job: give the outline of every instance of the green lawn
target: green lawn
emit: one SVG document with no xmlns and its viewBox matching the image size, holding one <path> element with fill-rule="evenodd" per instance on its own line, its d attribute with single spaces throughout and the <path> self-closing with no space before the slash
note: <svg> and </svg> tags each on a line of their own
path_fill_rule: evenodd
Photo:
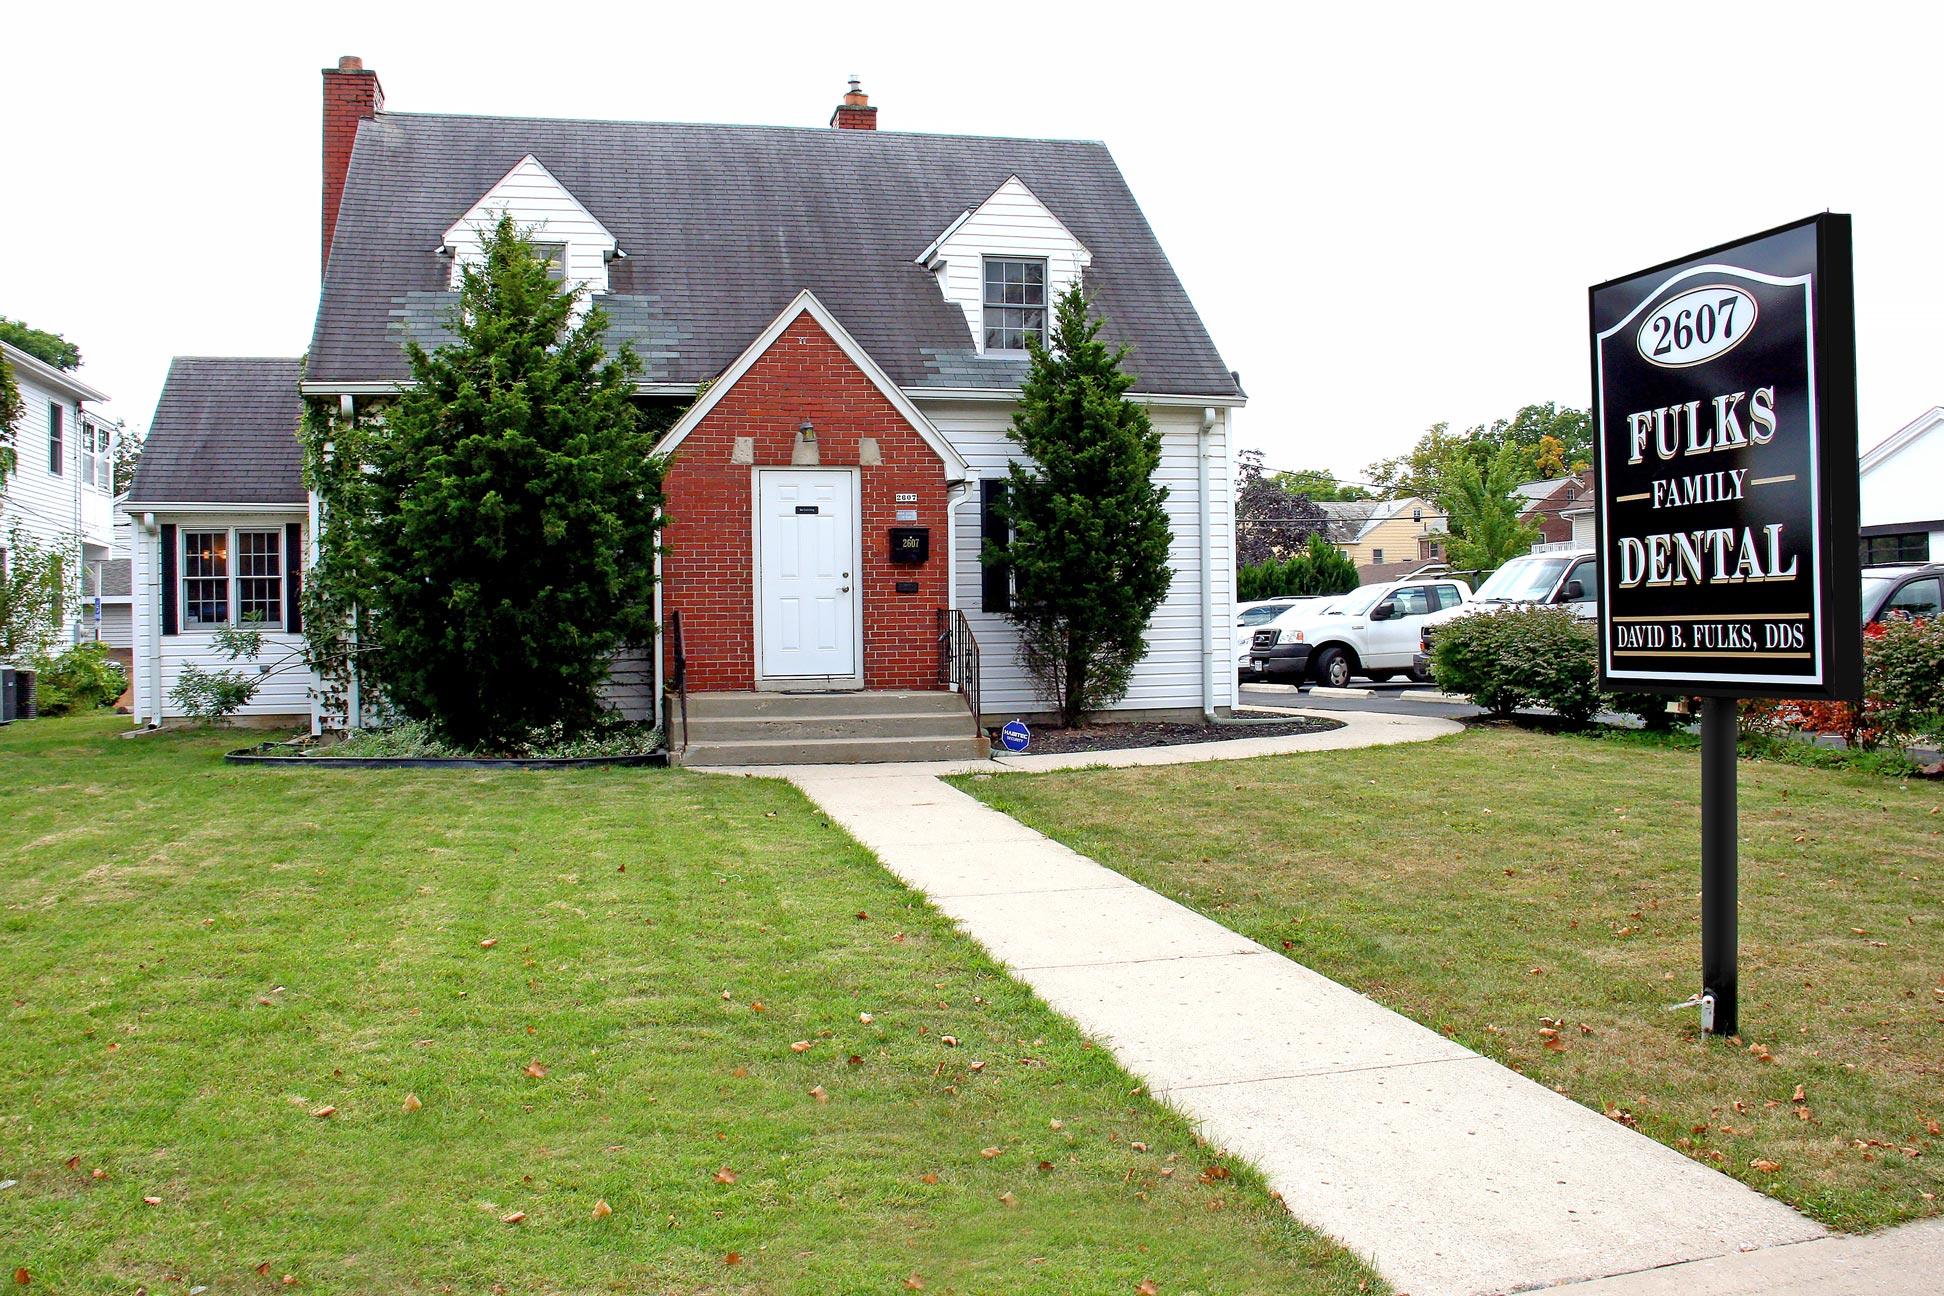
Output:
<svg viewBox="0 0 1944 1296">
<path fill-rule="evenodd" d="M 966 790 L 1098 860 L 1321 972 L 1842 1229 L 1861 1229 L 1938 1213 L 1944 1166 L 1944 785 L 1745 761 L 1741 766 L 1741 1041 L 1702 1041 L 1696 1013 L 1661 1011 L 1698 987 L 1698 758 L 1632 741 L 1479 728 L 1429 745 L 1186 766 L 957 780 Z"/>
<path fill-rule="evenodd" d="M 35 1290 L 120 1293 L 302 1289 L 323 1292 L 1136 1292 L 1356 1292 L 1369 1271 L 1293 1222 L 1245 1166 L 1215 1177 L 1185 1123 L 1144 1098 L 1132 1078 L 996 968 L 785 784 L 665 772 L 268 771 L 223 766 L 234 733 L 117 739 L 123 721 L 103 716 L 18 724 L 0 733 L 0 1181 L 0 1273 L 26 1267 Z"/>
</svg>

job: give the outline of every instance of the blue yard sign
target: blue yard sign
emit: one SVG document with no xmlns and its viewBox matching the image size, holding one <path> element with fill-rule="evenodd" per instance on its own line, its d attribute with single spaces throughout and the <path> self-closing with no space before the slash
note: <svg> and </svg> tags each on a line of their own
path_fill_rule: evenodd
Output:
<svg viewBox="0 0 1944 1296">
<path fill-rule="evenodd" d="M 1000 740 L 1003 747 L 1010 753 L 1024 753 L 1030 744 L 1030 731 L 1024 723 L 1018 720 L 1013 720 L 1004 725 L 1000 732 Z"/>
</svg>

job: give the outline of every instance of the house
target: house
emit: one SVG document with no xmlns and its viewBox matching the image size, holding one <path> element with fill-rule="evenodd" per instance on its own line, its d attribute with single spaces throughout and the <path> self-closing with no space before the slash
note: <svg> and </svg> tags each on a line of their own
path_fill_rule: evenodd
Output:
<svg viewBox="0 0 1944 1296">
<path fill-rule="evenodd" d="M 1590 470 L 1579 474 L 1524 483 L 1515 488 L 1514 496 L 1521 504 L 1520 522 L 1539 528 L 1538 544 L 1566 544 L 1575 539 L 1574 517 L 1577 510 L 1590 510 L 1592 502 Z"/>
<path fill-rule="evenodd" d="M 8 343 L 0 342 L 0 353 L 15 377 L 23 410 L 12 432 L 16 466 L 0 491 L 0 571 L 5 569 L 10 535 L 15 532 L 41 545 L 58 548 L 71 557 L 70 578 L 58 629 L 60 642 L 73 643 L 96 638 L 92 595 L 103 587 L 104 567 L 114 556 L 113 488 L 114 454 L 121 426 L 90 406 L 106 402 L 107 396 L 72 375 Z"/>
<path fill-rule="evenodd" d="M 1861 558 L 1865 565 L 1911 562 L 1944 562 L 1944 419 L 1944 405 L 1929 410 L 1884 439 L 1859 458 L 1860 489 Z"/>
<path fill-rule="evenodd" d="M 1411 571 L 1444 558 L 1445 518 L 1431 502 L 1415 497 L 1392 500 L 1318 502 L 1328 518 L 1325 536 L 1358 567 L 1360 581 L 1367 583 L 1395 578 L 1391 573 Z"/>
<path fill-rule="evenodd" d="M 1121 708 L 1143 716 L 1203 716 L 1232 706 L 1232 418 L 1244 400 L 1106 148 L 1095 142 L 909 134 L 878 130 L 877 109 L 854 81 L 825 127 L 801 128 L 503 118 L 387 111 L 377 75 L 350 57 L 325 70 L 321 298 L 305 370 L 225 375 L 223 395 L 184 379 L 185 419 L 157 418 L 146 455 L 223 465 L 270 436 L 294 442 L 289 390 L 344 411 L 375 410 L 409 378 L 401 342 L 440 343 L 462 266 L 480 256 L 480 228 L 504 211 L 527 231 L 564 281 L 585 287 L 644 361 L 637 397 L 673 414 L 658 614 L 670 633 L 653 656 L 619 661 L 610 697 L 622 709 L 652 712 L 665 680 L 717 699 L 699 711 L 762 710 L 739 697 L 781 692 L 873 695 L 860 714 L 881 715 L 893 698 L 963 691 L 987 723 L 1045 710 L 1019 660 L 1004 569 L 980 564 L 1014 448 L 1005 435 L 1027 366 L 1025 339 L 1046 334 L 1051 300 L 1080 279 L 1139 377 L 1133 392 L 1161 431 L 1175 574 Z M 272 474 L 220 472 L 234 489 L 210 499 L 201 474 L 140 477 L 131 507 L 147 516 L 135 578 L 155 577 L 156 718 L 170 718 L 166 662 L 201 655 L 209 632 L 184 614 L 237 615 L 244 537 L 289 528 L 276 578 L 293 583 L 315 534 L 292 457 Z M 310 723 L 321 729 L 358 719 L 362 706 L 310 683 Z M 189 589 L 190 579 L 234 582 L 228 603 Z M 201 555 L 219 537 L 231 546 L 220 560 Z M 274 559 L 258 538 L 256 563 L 270 573 Z M 246 395 L 253 381 L 287 390 Z"/>
<path fill-rule="evenodd" d="M 265 653 L 246 668 L 263 673 L 259 689 L 240 717 L 265 724 L 310 725 L 315 709 L 315 679 L 301 661 L 301 581 L 311 530 L 311 501 L 303 481 L 299 431 L 301 362 L 293 358 L 177 357 L 171 364 L 132 484 L 121 506 L 133 525 L 131 581 L 135 593 L 132 631 L 135 645 L 133 716 L 138 724 L 159 724 L 184 714 L 170 698 L 184 668 L 233 669 L 212 636 L 221 626 L 242 625 L 261 629 Z"/>
</svg>

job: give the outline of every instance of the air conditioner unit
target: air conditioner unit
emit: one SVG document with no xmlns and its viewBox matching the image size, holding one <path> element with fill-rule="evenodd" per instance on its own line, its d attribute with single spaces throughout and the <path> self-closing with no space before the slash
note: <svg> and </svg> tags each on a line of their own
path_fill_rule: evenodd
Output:
<svg viewBox="0 0 1944 1296">
<path fill-rule="evenodd" d="M 0 665 L 0 724 L 11 723 L 15 717 L 15 701 L 16 671 L 12 666 Z"/>
</svg>

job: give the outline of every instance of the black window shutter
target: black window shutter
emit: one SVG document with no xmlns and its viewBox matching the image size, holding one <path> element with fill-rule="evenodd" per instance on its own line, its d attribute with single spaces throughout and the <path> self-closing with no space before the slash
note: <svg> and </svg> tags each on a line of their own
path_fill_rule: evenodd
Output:
<svg viewBox="0 0 1944 1296">
<path fill-rule="evenodd" d="M 286 593 L 285 626 L 291 634 L 302 632 L 301 591 L 303 556 L 301 523 L 291 522 L 285 524 L 285 589 Z"/>
<path fill-rule="evenodd" d="M 49 403 L 49 472 L 54 475 L 62 475 L 64 468 L 64 408 L 57 404 Z"/>
<path fill-rule="evenodd" d="M 981 483 L 981 537 L 1003 547 L 1010 541 L 1010 528 L 999 512 L 1007 497 L 1010 483 L 1003 479 L 987 479 Z M 1011 605 L 1009 564 L 1003 561 L 997 562 L 985 561 L 982 568 L 981 608 L 988 612 L 1008 612 Z"/>
<path fill-rule="evenodd" d="M 177 579 L 177 527 L 173 524 L 163 524 L 160 528 L 161 633 L 166 636 L 178 634 Z"/>
</svg>

